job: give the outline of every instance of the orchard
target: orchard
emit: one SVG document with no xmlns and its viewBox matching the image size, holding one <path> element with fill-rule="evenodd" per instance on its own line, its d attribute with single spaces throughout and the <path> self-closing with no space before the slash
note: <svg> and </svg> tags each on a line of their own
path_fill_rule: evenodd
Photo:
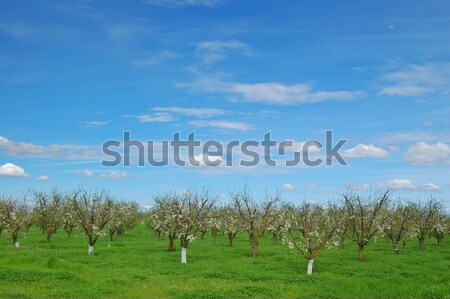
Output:
<svg viewBox="0 0 450 299">
<path fill-rule="evenodd" d="M 185 267 L 201 262 L 208 263 L 207 259 L 189 261 L 189 256 L 203 254 L 195 243 L 211 243 L 210 247 L 218 255 L 234 250 L 236 240 L 240 240 L 239 255 L 255 263 L 268 258 L 260 255 L 261 250 L 275 246 L 280 253 L 291 255 L 292 263 L 303 265 L 303 271 L 296 271 L 295 277 L 316 275 L 331 265 L 321 259 L 323 252 L 332 251 L 336 257 L 352 248 L 354 258 L 352 262 L 355 268 L 367 267 L 370 272 L 370 263 L 366 259 L 375 260 L 375 252 L 366 253 L 366 249 L 378 243 L 390 244 L 392 256 L 401 258 L 404 250 L 411 247 L 418 252 L 426 252 L 432 239 L 437 249 L 446 246 L 445 240 L 450 231 L 450 219 L 442 202 L 434 198 L 423 201 L 392 197 L 389 191 L 367 193 L 350 190 L 333 202 L 323 203 L 305 201 L 297 205 L 285 202 L 278 193 L 266 194 L 264 198 L 257 198 L 245 187 L 243 190 L 230 192 L 227 200 L 221 199 L 206 189 L 164 193 L 154 197 L 152 208 L 144 210 L 136 203 L 117 199 L 106 191 L 75 190 L 67 193 L 53 188 L 50 192 L 33 191 L 23 198 L 0 197 L 0 235 L 11 243 L 11 248 L 3 247 L 3 251 L 15 250 L 17 255 L 35 250 L 44 244 L 51 244 L 52 248 L 64 248 L 64 242 L 74 242 L 87 247 L 88 263 L 93 262 L 106 252 L 93 253 L 99 240 L 106 239 L 108 249 L 113 250 L 117 242 L 126 247 L 128 234 L 146 227 L 145 237 L 135 241 L 144 244 L 151 238 L 163 246 L 159 258 L 172 260 L 173 252 L 179 252 L 178 262 Z M 41 241 L 36 244 L 26 238 L 30 231 L 41 231 Z M 151 260 L 151 248 L 147 248 L 139 254 Z M 313 271 L 315 264 L 321 265 L 317 271 Z M 53 237 L 61 234 L 65 235 L 64 239 Z M 223 238 L 225 246 L 219 245 Z M 77 251 L 82 254 L 81 245 Z M 224 263 L 233 263 L 230 259 Z M 283 267 L 294 267 L 290 264 Z"/>
</svg>

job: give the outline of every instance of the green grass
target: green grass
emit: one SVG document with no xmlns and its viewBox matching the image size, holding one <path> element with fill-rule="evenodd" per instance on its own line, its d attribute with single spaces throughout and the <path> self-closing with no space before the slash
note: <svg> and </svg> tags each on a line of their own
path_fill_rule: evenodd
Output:
<svg viewBox="0 0 450 299">
<path fill-rule="evenodd" d="M 278 297 L 377 298 L 421 297 L 426 298 L 450 298 L 450 243 L 447 239 L 441 247 L 436 246 L 434 238 L 427 240 L 426 250 L 420 251 L 416 240 L 411 240 L 398 256 L 393 255 L 389 244 L 383 241 L 371 242 L 366 248 L 366 263 L 360 263 L 357 259 L 357 248 L 349 242 L 344 250 L 324 250 L 316 260 L 313 276 L 306 276 L 307 262 L 299 254 L 290 252 L 288 248 L 280 243 L 273 245 L 269 236 L 261 241 L 258 258 L 254 261 L 250 256 L 250 245 L 244 234 L 240 235 L 233 247 L 228 247 L 226 237 L 220 235 L 214 244 L 210 238 L 194 240 L 188 247 L 188 265 L 181 265 L 179 244 L 176 252 L 166 252 L 167 242 L 156 238 L 144 225 L 140 225 L 127 234 L 114 240 L 110 248 L 105 237 L 96 243 L 94 256 L 87 256 L 87 239 L 79 232 L 70 239 L 62 232 L 55 235 L 49 245 L 45 241 L 45 237 L 34 226 L 25 238 L 21 237 L 21 249 L 15 249 L 11 240 L 1 236 L 0 241 L 0 297 L 181 297 L 185 298 Z"/>
</svg>

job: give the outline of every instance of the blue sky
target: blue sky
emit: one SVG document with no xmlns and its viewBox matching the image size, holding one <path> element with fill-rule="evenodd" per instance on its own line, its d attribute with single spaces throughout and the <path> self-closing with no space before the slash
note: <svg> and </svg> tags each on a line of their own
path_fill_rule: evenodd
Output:
<svg viewBox="0 0 450 299">
<path fill-rule="evenodd" d="M 391 188 L 396 196 L 442 198 L 449 206 L 450 184 L 450 56 L 450 3 L 446 1 L 349 1 L 285 1 L 143 0 L 132 1 L 1 1 L 0 6 L 0 187 L 4 194 L 22 194 L 31 189 L 46 189 L 56 186 L 67 191 L 77 187 L 110 189 L 114 194 L 146 204 L 153 195 L 164 191 L 208 187 L 218 194 L 246 185 L 258 195 L 278 189 L 288 201 L 336 199 L 349 185 L 364 190 Z M 269 130 L 275 140 L 324 140 L 324 130 L 333 130 L 335 139 L 349 139 L 344 150 L 349 167 L 255 167 L 250 169 L 217 167 L 101 167 L 101 143 L 113 139 L 121 140 L 123 131 L 129 131 L 136 140 L 168 140 L 176 131 L 185 137 L 193 131 L 200 140 L 261 140 Z"/>
</svg>

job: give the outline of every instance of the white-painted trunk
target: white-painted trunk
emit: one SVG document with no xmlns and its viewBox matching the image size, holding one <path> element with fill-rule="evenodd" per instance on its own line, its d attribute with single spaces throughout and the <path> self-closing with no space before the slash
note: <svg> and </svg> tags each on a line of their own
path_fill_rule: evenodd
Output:
<svg viewBox="0 0 450 299">
<path fill-rule="evenodd" d="M 20 247 L 20 243 L 19 242 L 15 242 L 15 247 L 18 248 Z"/>
<path fill-rule="evenodd" d="M 182 246 L 181 253 L 181 262 L 182 264 L 186 264 L 187 262 L 186 253 L 187 249 L 183 247 Z"/>
<path fill-rule="evenodd" d="M 88 245 L 88 255 L 92 255 L 94 251 L 94 247 L 90 245 Z"/>
<path fill-rule="evenodd" d="M 307 273 L 308 275 L 312 275 L 313 269 L 314 259 L 312 259 L 308 261 Z"/>
</svg>

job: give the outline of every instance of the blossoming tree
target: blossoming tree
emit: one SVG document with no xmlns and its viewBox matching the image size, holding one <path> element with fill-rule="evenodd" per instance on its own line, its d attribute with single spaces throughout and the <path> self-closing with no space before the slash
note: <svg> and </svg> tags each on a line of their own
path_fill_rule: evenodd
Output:
<svg viewBox="0 0 450 299">
<path fill-rule="evenodd" d="M 109 196 L 105 191 L 97 192 L 78 191 L 73 194 L 72 200 L 73 206 L 76 212 L 80 225 L 82 229 L 88 237 L 88 253 L 89 255 L 93 254 L 95 243 L 102 234 L 104 229 L 110 220 L 111 218 L 112 201 Z"/>
<path fill-rule="evenodd" d="M 235 239 L 239 233 L 243 228 L 242 221 L 238 212 L 230 205 L 223 206 L 219 209 L 221 230 L 228 236 L 229 246 L 232 246 Z"/>
<path fill-rule="evenodd" d="M 442 244 L 444 237 L 450 234 L 450 220 L 449 215 L 445 214 L 443 211 L 437 215 L 432 229 L 430 235 L 436 238 L 438 246 L 443 245 Z"/>
<path fill-rule="evenodd" d="M 414 203 L 413 207 L 414 213 L 414 219 L 416 231 L 416 235 L 419 241 L 419 249 L 425 249 L 425 240 L 426 236 L 430 234 L 434 226 L 438 217 L 443 211 L 444 207 L 442 203 L 431 197 L 426 203 L 418 202 Z"/>
<path fill-rule="evenodd" d="M 324 248 L 330 248 L 339 246 L 339 241 L 333 240 L 336 231 L 340 226 L 338 208 L 332 205 L 326 208 L 316 203 L 310 202 L 304 202 L 301 206 L 292 208 L 290 212 L 286 214 L 286 218 L 283 237 L 283 242 L 288 244 L 290 249 L 295 249 L 303 255 L 308 262 L 307 274 L 311 276 L 313 269 L 313 264 L 320 251 Z"/>
<path fill-rule="evenodd" d="M 414 232 L 414 217 L 412 205 L 403 203 L 399 201 L 399 202 L 387 206 L 387 207 L 384 211 L 383 219 L 381 225 L 384 237 L 392 243 L 393 249 L 394 254 L 399 254 L 399 249 L 398 245 L 400 241 L 410 238 Z"/>
<path fill-rule="evenodd" d="M 343 199 L 346 210 L 348 221 L 347 226 L 349 231 L 349 235 L 353 242 L 357 243 L 359 250 L 359 259 L 361 262 L 365 260 L 364 253 L 364 248 L 373 237 L 379 232 L 382 216 L 382 209 L 389 199 L 389 189 L 385 193 L 377 193 L 365 195 L 356 193 L 350 191 L 343 195 Z"/>
<path fill-rule="evenodd" d="M 253 199 L 252 195 L 248 192 L 247 188 L 244 188 L 244 190 L 240 192 L 234 192 L 230 193 L 230 197 L 233 199 L 235 207 L 237 210 L 243 222 L 251 244 L 252 250 L 252 257 L 256 258 L 258 249 L 259 241 L 265 232 L 267 228 L 273 224 L 278 215 L 276 205 L 280 200 L 278 193 L 272 196 L 267 193 L 264 202 L 258 202 Z"/>
<path fill-rule="evenodd" d="M 138 221 L 138 203 L 117 202 L 113 202 L 111 210 L 111 215 L 110 220 L 108 224 L 109 236 L 110 243 L 113 239 L 114 234 L 121 236 L 125 231 L 130 229 L 137 225 Z"/>
<path fill-rule="evenodd" d="M 19 235 L 21 231 L 26 230 L 28 225 L 31 221 L 32 217 L 32 214 L 29 210 L 29 206 L 25 199 L 21 201 L 11 198 L 4 198 L 0 204 L 0 218 L 3 224 L 2 226 L 7 235 L 11 236 L 14 244 L 16 248 L 20 247 L 19 239 Z"/>
<path fill-rule="evenodd" d="M 39 225 L 42 232 L 46 234 L 46 241 L 50 242 L 52 235 L 55 234 L 62 223 L 62 209 L 64 196 L 61 192 L 54 188 L 50 193 L 42 192 L 33 192 L 36 203 L 35 212 L 37 217 L 37 221 Z"/>
<path fill-rule="evenodd" d="M 181 204 L 182 202 L 179 194 L 175 193 L 168 193 L 166 194 L 157 196 L 154 200 L 155 202 L 155 206 L 153 210 L 149 213 L 147 224 L 153 228 L 158 234 L 168 237 L 169 241 L 168 251 L 173 253 L 176 249 L 174 245 L 175 240 L 179 237 L 179 231 L 181 212 L 182 207 Z"/>
<path fill-rule="evenodd" d="M 69 238 L 70 238 L 74 229 L 78 226 L 79 222 L 76 210 L 73 207 L 73 203 L 71 198 L 67 195 L 66 194 L 63 204 L 61 214 L 61 220 L 64 231 L 66 232 Z"/>
<path fill-rule="evenodd" d="M 179 210 L 180 214 L 177 218 L 179 221 L 179 236 L 182 249 L 181 261 L 183 264 L 187 263 L 186 251 L 190 241 L 194 239 L 200 225 L 201 224 L 208 220 L 208 216 L 215 202 L 215 198 L 210 196 L 209 192 L 206 190 L 201 191 L 187 191 L 182 193 L 180 197 L 181 202 L 180 205 L 181 209 Z"/>
</svg>

